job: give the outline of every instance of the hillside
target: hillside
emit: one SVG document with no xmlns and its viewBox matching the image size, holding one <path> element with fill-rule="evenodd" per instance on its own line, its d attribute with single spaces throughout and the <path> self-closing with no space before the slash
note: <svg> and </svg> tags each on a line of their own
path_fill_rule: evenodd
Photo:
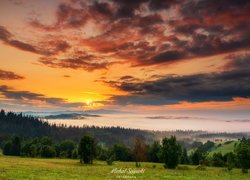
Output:
<svg viewBox="0 0 250 180">
<path fill-rule="evenodd" d="M 239 143 L 239 141 L 230 141 L 228 142 L 223 143 L 225 144 L 221 144 L 215 145 L 217 146 L 213 148 L 209 153 L 209 155 L 213 155 L 215 153 L 219 153 L 220 151 L 223 155 L 229 152 L 235 151 L 234 150 L 235 145 Z"/>
</svg>

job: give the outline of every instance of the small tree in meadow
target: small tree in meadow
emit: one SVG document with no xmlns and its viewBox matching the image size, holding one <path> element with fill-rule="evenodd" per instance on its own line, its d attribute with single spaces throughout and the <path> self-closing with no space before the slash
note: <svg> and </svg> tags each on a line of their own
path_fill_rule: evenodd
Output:
<svg viewBox="0 0 250 180">
<path fill-rule="evenodd" d="M 6 155 L 16 156 L 20 156 L 21 152 L 21 141 L 19 137 L 15 136 L 16 137 L 13 137 L 11 141 L 6 143 L 3 149 L 3 154 Z"/>
<path fill-rule="evenodd" d="M 149 161 L 152 162 L 161 162 L 161 146 L 159 142 L 157 141 L 155 141 L 149 148 L 148 157 L 149 155 Z"/>
<path fill-rule="evenodd" d="M 198 148 L 193 152 L 192 152 L 191 156 L 192 164 L 195 165 L 204 164 L 205 158 L 206 160 L 207 153 L 199 148 Z"/>
<path fill-rule="evenodd" d="M 174 169 L 176 168 L 180 160 L 181 154 L 181 147 L 177 142 L 175 137 L 173 136 L 170 137 L 172 138 L 164 138 L 162 141 L 162 153 L 163 160 L 165 164 L 165 168 Z"/>
<path fill-rule="evenodd" d="M 214 153 L 212 157 L 212 165 L 216 167 L 223 167 L 224 166 L 224 162 L 222 153 L 220 152 L 216 153 Z"/>
<path fill-rule="evenodd" d="M 95 141 L 93 137 L 89 136 L 87 136 L 87 135 L 83 137 L 80 142 L 78 150 L 78 154 L 80 155 L 80 162 L 86 164 L 92 164 L 96 153 L 96 145 Z"/>
<path fill-rule="evenodd" d="M 72 159 L 77 159 L 78 157 L 78 150 L 76 149 L 75 148 L 72 152 Z"/>
<path fill-rule="evenodd" d="M 181 164 L 189 164 L 189 159 L 186 148 L 183 148 L 181 156 L 181 161 L 180 159 Z"/>
<path fill-rule="evenodd" d="M 225 164 L 228 170 L 231 171 L 236 165 L 236 156 L 233 152 L 229 152 L 225 154 L 224 157 L 224 158 L 226 162 L 226 164 Z"/>
<path fill-rule="evenodd" d="M 40 152 L 41 157 L 50 158 L 55 157 L 56 156 L 56 152 L 54 147 L 52 146 L 45 145 L 41 147 Z"/>
<path fill-rule="evenodd" d="M 73 141 L 69 140 L 65 140 L 61 142 L 59 146 L 59 149 L 62 154 L 63 154 L 62 157 L 72 158 L 70 157 L 72 157 L 72 153 L 75 148 L 75 145 Z"/>
<path fill-rule="evenodd" d="M 136 163 L 136 167 L 139 167 L 140 166 L 140 162 L 145 161 L 146 159 L 146 146 L 144 142 L 139 138 L 135 138 L 134 143 L 134 148 L 133 150 L 134 156 Z"/>
</svg>

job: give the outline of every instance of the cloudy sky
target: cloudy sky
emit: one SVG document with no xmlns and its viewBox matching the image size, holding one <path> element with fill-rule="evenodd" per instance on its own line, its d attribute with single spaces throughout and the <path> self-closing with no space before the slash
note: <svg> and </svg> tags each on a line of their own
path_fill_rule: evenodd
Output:
<svg viewBox="0 0 250 180">
<path fill-rule="evenodd" d="M 10 0 L 0 0 L 0 108 L 16 111 L 35 111 L 109 109 L 132 112 L 176 111 L 181 112 L 192 111 L 193 113 L 208 112 L 213 113 L 228 112 L 237 114 L 249 112 L 250 106 L 250 0 L 244 0 L 102 0 Z"/>
</svg>

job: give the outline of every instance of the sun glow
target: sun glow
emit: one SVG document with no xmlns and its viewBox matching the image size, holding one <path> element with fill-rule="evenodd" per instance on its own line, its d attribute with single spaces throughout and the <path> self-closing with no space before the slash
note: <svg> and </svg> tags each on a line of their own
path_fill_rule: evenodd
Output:
<svg viewBox="0 0 250 180">
<path fill-rule="evenodd" d="M 85 102 L 88 106 L 92 104 L 93 101 L 91 99 L 87 99 Z"/>
</svg>

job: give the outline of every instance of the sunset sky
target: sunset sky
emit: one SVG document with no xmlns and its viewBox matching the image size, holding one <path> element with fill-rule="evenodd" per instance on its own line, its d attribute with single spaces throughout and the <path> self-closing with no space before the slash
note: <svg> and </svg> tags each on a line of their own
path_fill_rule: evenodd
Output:
<svg viewBox="0 0 250 180">
<path fill-rule="evenodd" d="M 0 108 L 15 111 L 36 111 L 91 110 L 102 109 L 132 112 L 170 112 L 181 113 L 185 112 L 200 113 L 229 113 L 250 115 L 250 0 L 99 0 L 0 0 Z"/>
</svg>

